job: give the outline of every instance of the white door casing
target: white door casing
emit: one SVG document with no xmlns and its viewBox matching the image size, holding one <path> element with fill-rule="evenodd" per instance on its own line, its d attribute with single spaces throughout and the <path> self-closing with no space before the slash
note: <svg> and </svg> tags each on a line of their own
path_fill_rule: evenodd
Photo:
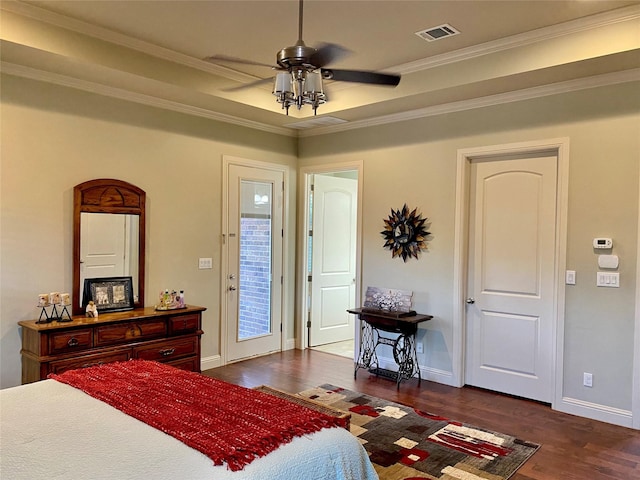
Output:
<svg viewBox="0 0 640 480">
<path fill-rule="evenodd" d="M 467 333 L 466 384 L 547 402 L 552 402 L 555 341 L 555 310 L 557 156 L 540 156 L 529 158 L 516 157 L 472 161 L 470 180 L 468 289 L 469 301 L 467 305 Z"/>
<path fill-rule="evenodd" d="M 309 346 L 315 346 L 352 339 L 354 338 L 354 317 L 345 310 L 355 307 L 356 293 L 356 256 L 357 214 L 357 180 L 326 175 L 315 174 L 314 178 L 313 201 L 311 308 Z"/>
<path fill-rule="evenodd" d="M 282 350 L 282 289 L 283 267 L 282 263 L 283 241 L 283 195 L 284 175 L 281 170 L 246 165 L 228 164 L 227 184 L 225 240 L 223 247 L 226 249 L 226 263 L 223 294 L 225 326 L 222 330 L 227 362 Z M 258 209 L 255 218 L 268 217 L 270 221 L 270 264 L 267 278 L 263 278 L 261 287 L 269 290 L 268 308 L 266 313 L 268 325 L 265 331 L 255 335 L 244 336 L 240 330 L 240 312 L 243 307 L 239 302 L 243 292 L 247 290 L 245 283 L 250 280 L 251 275 L 245 276 L 241 271 L 240 253 L 243 236 L 241 222 L 241 216 L 248 218 L 252 215 L 248 210 L 255 198 Z M 246 194 L 254 185 L 257 193 Z M 253 194 L 266 198 L 260 200 Z"/>
</svg>

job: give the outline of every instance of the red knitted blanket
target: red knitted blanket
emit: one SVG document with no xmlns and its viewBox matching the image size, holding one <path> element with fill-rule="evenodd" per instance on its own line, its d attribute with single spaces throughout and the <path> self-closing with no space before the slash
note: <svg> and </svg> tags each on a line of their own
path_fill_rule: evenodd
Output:
<svg viewBox="0 0 640 480">
<path fill-rule="evenodd" d="M 315 432 L 323 428 L 338 426 L 338 419 L 274 396 L 154 362 L 139 360 L 133 360 L 126 362 L 111 363 L 84 369 L 70 370 L 58 375 L 52 374 L 48 377 L 72 386 L 170 435 L 211 458 L 216 466 L 225 463 L 231 471 L 240 470 L 257 458 L 265 455 L 298 436 Z"/>
</svg>

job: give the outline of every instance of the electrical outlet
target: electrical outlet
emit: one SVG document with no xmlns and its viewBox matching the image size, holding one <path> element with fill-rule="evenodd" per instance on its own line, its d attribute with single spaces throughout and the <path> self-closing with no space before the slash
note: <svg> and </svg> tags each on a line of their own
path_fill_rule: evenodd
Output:
<svg viewBox="0 0 640 480">
<path fill-rule="evenodd" d="M 417 341 L 419 342 L 416 342 L 416 353 L 421 354 L 423 353 L 423 344 L 421 341 Z"/>
<path fill-rule="evenodd" d="M 592 387 L 593 385 L 593 375 L 590 373 L 585 372 L 583 375 L 583 385 L 587 387 Z"/>
</svg>

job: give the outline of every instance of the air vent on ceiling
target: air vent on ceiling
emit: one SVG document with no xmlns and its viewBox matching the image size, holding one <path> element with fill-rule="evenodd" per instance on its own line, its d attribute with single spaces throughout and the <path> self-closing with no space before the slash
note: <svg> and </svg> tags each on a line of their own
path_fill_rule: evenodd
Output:
<svg viewBox="0 0 640 480">
<path fill-rule="evenodd" d="M 346 120 L 335 117 L 327 116 L 322 117 L 315 117 L 311 119 L 287 124 L 284 126 L 297 129 L 304 129 L 323 126 L 335 125 L 348 122 Z"/>
<path fill-rule="evenodd" d="M 461 33 L 449 24 L 444 24 L 439 26 L 430 28 L 420 31 L 416 32 L 416 35 L 425 40 L 430 42 L 455 35 Z"/>
</svg>

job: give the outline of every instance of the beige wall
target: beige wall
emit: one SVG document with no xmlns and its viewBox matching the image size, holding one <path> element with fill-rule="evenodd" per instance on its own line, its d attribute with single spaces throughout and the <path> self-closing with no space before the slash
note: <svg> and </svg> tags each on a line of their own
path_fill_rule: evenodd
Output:
<svg viewBox="0 0 640 480">
<path fill-rule="evenodd" d="M 577 285 L 566 288 L 563 383 L 560 395 L 603 410 L 612 409 L 627 415 L 633 406 L 631 397 L 636 280 L 640 146 L 640 101 L 637 83 L 601 88 L 405 122 L 295 140 L 5 75 L 2 79 L 0 194 L 0 284 L 1 387 L 20 384 L 20 336 L 16 321 L 37 317 L 34 300 L 39 292 L 71 290 L 72 186 L 92 178 L 116 177 L 138 185 L 148 193 L 148 267 L 146 304 L 154 304 L 156 292 L 165 288 L 185 289 L 188 303 L 205 305 L 203 357 L 213 357 L 219 353 L 220 235 L 222 155 L 227 155 L 286 164 L 290 173 L 289 245 L 294 246 L 296 168 L 312 165 L 363 160 L 363 233 L 362 286 L 373 285 L 414 290 L 416 310 L 432 313 L 436 318 L 419 331 L 427 346 L 420 363 L 427 371 L 448 373 L 452 368 L 453 258 L 456 154 L 458 149 L 562 137 L 570 140 L 567 268 L 577 271 Z M 430 218 L 433 240 L 419 261 L 400 262 L 383 249 L 380 233 L 383 218 L 406 202 Z M 621 289 L 595 288 L 596 257 L 590 243 L 595 236 L 612 236 L 620 259 Z M 294 338 L 293 285 L 291 281 L 286 316 L 289 341 Z M 213 257 L 214 270 L 197 270 L 197 257 Z M 594 373 L 594 388 L 582 387 L 583 371 Z M 292 261 L 289 276 L 294 277 Z"/>
<path fill-rule="evenodd" d="M 220 296 L 222 155 L 228 155 L 289 165 L 290 183 L 289 202 L 292 206 L 289 224 L 293 226 L 295 217 L 295 195 L 296 139 L 268 134 L 10 76 L 3 76 L 2 81 L 0 200 L 1 211 L 0 238 L 1 295 L 0 301 L 1 355 L 1 386 L 5 387 L 20 384 L 20 335 L 16 321 L 37 318 L 36 299 L 38 293 L 56 291 L 70 292 L 72 279 L 72 220 L 73 186 L 94 178 L 111 177 L 131 182 L 147 192 L 147 276 L 145 305 L 154 305 L 160 289 L 183 289 L 188 303 L 208 307 L 203 317 L 202 356 L 209 359 L 219 354 L 219 312 Z M 288 333 L 293 340 L 293 300 L 292 296 L 285 310 Z M 198 270 L 198 257 L 212 257 L 214 269 Z M 296 229 L 292 227 L 290 233 L 292 246 Z M 295 276 L 292 261 L 289 276 Z"/>
<path fill-rule="evenodd" d="M 379 286 L 413 290 L 415 310 L 434 315 L 434 319 L 420 328 L 419 340 L 426 339 L 425 353 L 419 360 L 425 371 L 445 374 L 452 371 L 453 321 L 454 219 L 457 149 L 568 137 L 570 144 L 567 268 L 577 271 L 577 285 L 565 287 L 566 299 L 564 342 L 563 387 L 557 396 L 592 404 L 604 412 L 619 409 L 628 417 L 632 408 L 632 388 L 636 280 L 640 147 L 640 106 L 639 85 L 635 83 L 571 93 L 395 124 L 328 135 L 303 138 L 300 143 L 299 165 L 304 168 L 315 164 L 363 161 L 363 230 L 362 287 Z M 404 202 L 430 219 L 433 238 L 426 253 L 417 261 L 392 259 L 389 251 L 382 248 L 383 242 L 380 232 L 391 208 L 401 208 Z M 614 253 L 620 256 L 621 289 L 596 288 L 597 255 L 592 248 L 592 238 L 607 235 L 614 239 Z M 593 389 L 582 386 L 582 372 L 593 372 Z"/>
</svg>

